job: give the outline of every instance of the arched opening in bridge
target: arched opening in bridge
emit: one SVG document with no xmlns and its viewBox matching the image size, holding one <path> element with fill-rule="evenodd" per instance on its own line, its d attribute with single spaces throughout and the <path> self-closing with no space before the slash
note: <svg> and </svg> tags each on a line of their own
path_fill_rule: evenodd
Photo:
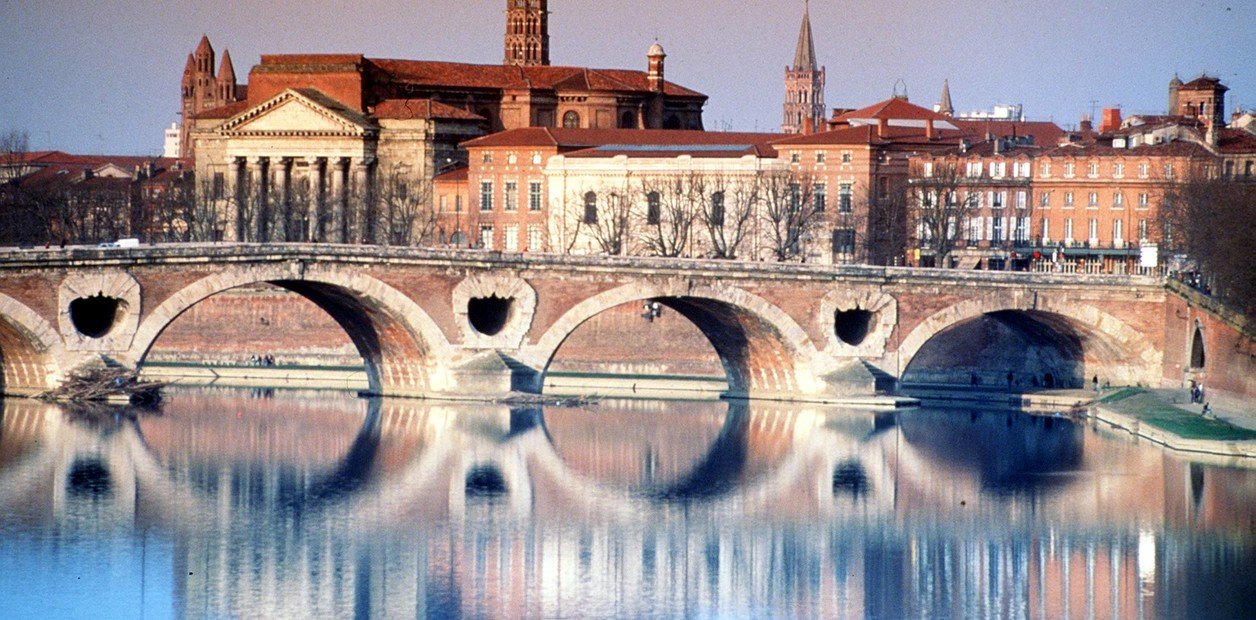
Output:
<svg viewBox="0 0 1256 620">
<path fill-rule="evenodd" d="M 7 394 L 16 395 L 35 395 L 50 388 L 47 382 L 50 365 L 50 353 L 31 338 L 29 328 L 24 328 L 0 315 L 0 396 Z"/>
<path fill-rule="evenodd" d="M 1190 369 L 1195 370 L 1201 370 L 1205 368 L 1206 361 L 1204 340 L 1201 327 L 1196 324 L 1193 334 L 1190 351 Z"/>
<path fill-rule="evenodd" d="M 545 389 L 550 392 L 588 393 L 593 387 L 582 390 L 582 386 L 596 386 L 642 396 L 659 393 L 671 387 L 710 391 L 713 396 L 727 387 L 726 372 L 715 349 L 699 327 L 680 313 L 673 311 L 658 300 L 639 300 L 615 306 L 585 321 L 566 338 L 552 359 L 547 373 Z"/>
<path fill-rule="evenodd" d="M 834 327 L 835 333 L 842 342 L 852 346 L 857 346 L 861 345 L 869 333 L 874 316 L 872 312 L 860 308 L 856 308 L 851 310 L 839 311 L 834 312 Z"/>
<path fill-rule="evenodd" d="M 225 383 L 224 375 L 254 374 L 268 381 L 280 380 L 275 374 L 292 377 L 298 387 L 368 390 L 381 394 L 386 388 L 393 393 L 424 392 L 429 384 L 425 359 L 429 346 L 415 335 L 399 312 L 373 297 L 339 284 L 307 280 L 274 280 L 231 287 L 193 303 L 161 330 L 143 361 L 150 371 L 161 365 L 207 364 L 262 367 L 247 371 L 237 368 L 225 373 L 217 370 L 217 384 Z"/>
<path fill-rule="evenodd" d="M 468 319 L 474 329 L 481 334 L 488 336 L 494 336 L 500 334 L 511 318 L 511 312 L 514 305 L 514 298 L 502 298 L 495 295 L 485 298 L 475 298 L 468 300 Z"/>
<path fill-rule="evenodd" d="M 119 320 L 125 315 L 128 308 L 124 301 L 102 295 L 97 295 L 90 297 L 76 299 L 70 302 L 68 309 L 71 322 L 77 331 L 87 337 L 97 339 L 105 337 Z"/>
<path fill-rule="evenodd" d="M 1034 311 L 995 311 L 957 323 L 939 332 L 923 345 L 907 365 L 902 378 L 904 384 L 943 384 L 1007 390 L 1016 392 L 1043 389 L 1082 388 L 1089 379 L 1087 373 L 1100 377 L 1100 382 L 1119 381 L 1110 370 L 1122 366 L 1124 354 L 1118 347 L 1072 320 L 1056 314 Z"/>
</svg>

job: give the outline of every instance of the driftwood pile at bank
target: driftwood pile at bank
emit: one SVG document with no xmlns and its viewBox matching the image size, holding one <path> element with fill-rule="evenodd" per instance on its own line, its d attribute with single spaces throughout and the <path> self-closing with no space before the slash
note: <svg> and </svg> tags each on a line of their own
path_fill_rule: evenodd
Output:
<svg viewBox="0 0 1256 620">
<path fill-rule="evenodd" d="M 66 402 L 86 402 L 93 401 L 126 402 L 137 405 L 154 405 L 161 401 L 161 389 L 167 383 L 156 381 L 141 381 L 135 372 L 122 367 L 106 366 L 102 367 L 90 367 L 74 372 L 57 388 L 42 394 L 38 397 L 43 400 Z"/>
</svg>

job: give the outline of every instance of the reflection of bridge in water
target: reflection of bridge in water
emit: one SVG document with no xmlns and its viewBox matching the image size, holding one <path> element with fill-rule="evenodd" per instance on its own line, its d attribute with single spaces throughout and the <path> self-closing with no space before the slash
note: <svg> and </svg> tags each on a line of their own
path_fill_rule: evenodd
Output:
<svg viewBox="0 0 1256 620">
<path fill-rule="evenodd" d="M 6 402 L 0 441 L 0 512 L 14 524 L 130 531 L 153 527 L 197 536 L 176 535 L 176 564 L 206 568 L 176 577 L 186 609 L 211 609 L 215 615 L 378 612 L 560 615 L 565 602 L 582 601 L 630 615 L 669 610 L 793 609 L 801 615 L 1004 615 L 1135 615 L 1143 605 L 1181 605 L 1145 594 L 1167 579 L 1193 579 L 1188 530 L 1218 531 L 1229 537 L 1247 532 L 1253 475 L 1183 464 L 1162 453 L 1119 442 L 1090 450 L 1097 438 L 1065 420 L 996 414 L 857 414 L 808 408 L 693 403 L 685 413 L 650 411 L 656 403 L 608 403 L 596 410 L 472 409 L 378 400 L 362 412 L 315 404 L 295 414 L 291 402 L 257 401 L 245 407 L 210 395 L 184 410 L 177 398 L 165 415 L 103 429 L 68 422 L 58 408 L 31 402 Z M 1225 559 L 1225 544 L 1199 552 Z M 1148 529 L 1165 523 L 1178 535 Z"/>
</svg>

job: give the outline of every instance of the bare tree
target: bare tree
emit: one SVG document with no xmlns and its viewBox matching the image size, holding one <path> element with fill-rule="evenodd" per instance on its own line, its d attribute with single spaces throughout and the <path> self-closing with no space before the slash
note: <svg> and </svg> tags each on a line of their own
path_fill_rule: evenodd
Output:
<svg viewBox="0 0 1256 620">
<path fill-rule="evenodd" d="M 643 223 L 640 237 L 645 250 L 654 256 L 675 257 L 684 255 L 688 247 L 696 215 L 696 200 L 695 191 L 701 191 L 697 186 L 703 184 L 694 174 L 661 177 L 648 177 L 641 180 L 639 193 L 643 199 L 644 213 L 636 216 Z"/>
<path fill-rule="evenodd" d="M 413 176 L 401 169 L 390 171 L 379 187 L 377 200 L 378 210 L 378 228 L 381 233 L 375 237 L 387 245 L 422 245 L 433 244 L 438 226 L 438 215 L 433 205 L 431 181 Z"/>
<path fill-rule="evenodd" d="M 906 208 L 901 210 L 907 214 L 906 230 L 914 235 L 923 256 L 933 256 L 936 266 L 945 266 L 950 255 L 958 246 L 978 203 L 978 194 L 967 189 L 961 172 L 955 162 L 947 160 L 922 164 L 914 164 L 907 187 Z M 870 213 L 878 213 L 876 229 L 883 232 L 888 245 L 893 245 L 892 232 L 899 226 L 894 213 L 900 207 L 892 201 L 884 201 L 882 209 L 870 208 Z"/>
<path fill-rule="evenodd" d="M 815 185 L 811 177 L 789 170 L 764 172 L 761 177 L 762 205 L 762 218 L 766 232 L 766 239 L 776 261 L 787 261 L 805 258 L 805 245 L 823 221 L 823 212 L 814 200 Z"/>
<path fill-rule="evenodd" d="M 582 216 L 583 224 L 603 254 L 620 255 L 630 253 L 629 243 L 634 201 L 632 192 L 621 189 L 616 189 L 600 192 L 588 191 L 582 197 L 583 211 Z"/>
<path fill-rule="evenodd" d="M 736 259 L 740 257 L 742 248 L 753 230 L 754 219 L 760 198 L 759 180 L 757 176 L 735 176 L 717 174 L 709 176 L 702 186 L 705 191 L 701 194 L 699 219 L 706 231 L 711 245 L 711 257 L 722 259 Z"/>
<path fill-rule="evenodd" d="M 1162 241 L 1169 249 L 1185 253 L 1194 259 L 1210 283 L 1210 290 L 1250 317 L 1256 316 L 1256 271 L 1251 268 L 1249 255 L 1252 247 L 1256 247 L 1256 230 L 1251 224 L 1256 218 L 1256 188 L 1248 184 L 1222 179 L 1196 179 L 1182 182 L 1167 191 L 1159 216 L 1163 232 Z"/>
</svg>

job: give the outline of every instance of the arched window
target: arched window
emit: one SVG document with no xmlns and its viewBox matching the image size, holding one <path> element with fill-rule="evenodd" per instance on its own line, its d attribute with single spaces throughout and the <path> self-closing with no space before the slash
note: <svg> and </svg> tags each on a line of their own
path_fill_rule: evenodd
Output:
<svg viewBox="0 0 1256 620">
<path fill-rule="evenodd" d="M 1202 329 L 1197 325 L 1194 330 L 1190 352 L 1190 368 L 1202 370 L 1205 366 L 1206 359 L 1205 354 L 1204 342 L 1202 334 Z"/>
<path fill-rule="evenodd" d="M 632 111 L 626 111 L 622 113 L 619 128 L 628 129 L 636 128 L 636 118 Z"/>
<path fill-rule="evenodd" d="M 586 224 L 596 224 L 598 220 L 597 205 L 597 194 L 591 191 L 584 194 L 584 213 L 583 222 Z"/>
<path fill-rule="evenodd" d="M 710 214 L 711 224 L 717 226 L 723 226 L 725 218 L 725 196 L 723 191 L 716 192 L 711 195 L 711 212 Z"/>
<path fill-rule="evenodd" d="M 661 219 L 661 204 L 659 192 L 649 192 L 647 195 L 647 224 L 652 225 L 656 225 L 660 223 Z"/>
<path fill-rule="evenodd" d="M 581 126 L 580 121 L 580 115 L 574 111 L 568 111 L 563 116 L 562 124 L 564 128 L 578 128 Z"/>
</svg>

